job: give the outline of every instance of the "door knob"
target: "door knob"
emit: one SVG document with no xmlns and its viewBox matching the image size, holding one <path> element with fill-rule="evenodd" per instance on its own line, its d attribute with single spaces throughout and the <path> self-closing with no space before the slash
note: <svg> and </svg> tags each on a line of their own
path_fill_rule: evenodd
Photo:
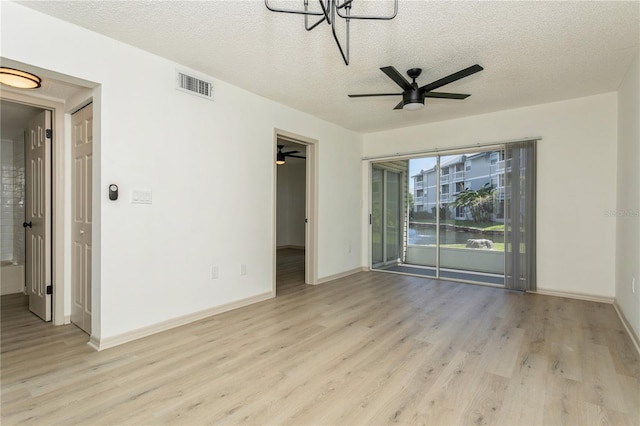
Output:
<svg viewBox="0 0 640 426">
<path fill-rule="evenodd" d="M 29 222 L 24 222 L 23 225 L 24 228 L 28 228 L 26 227 L 32 228 L 32 223 L 31 221 Z"/>
<path fill-rule="evenodd" d="M 85 233 L 85 231 L 83 230 L 81 230 L 79 231 L 80 235 L 86 234 Z"/>
</svg>

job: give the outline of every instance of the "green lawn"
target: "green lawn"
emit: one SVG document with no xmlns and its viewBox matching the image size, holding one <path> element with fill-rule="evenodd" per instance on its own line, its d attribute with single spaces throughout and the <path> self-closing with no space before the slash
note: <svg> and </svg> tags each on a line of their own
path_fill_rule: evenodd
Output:
<svg viewBox="0 0 640 426">
<path fill-rule="evenodd" d="M 461 220 L 448 219 L 439 221 L 442 224 L 447 224 L 459 226 L 479 229 L 485 231 L 504 231 L 504 224 L 502 223 L 491 222 L 485 223 L 478 223 L 468 220 Z M 414 223 L 431 224 L 435 224 L 435 221 L 431 220 L 420 220 L 418 221 L 411 221 Z"/>
</svg>

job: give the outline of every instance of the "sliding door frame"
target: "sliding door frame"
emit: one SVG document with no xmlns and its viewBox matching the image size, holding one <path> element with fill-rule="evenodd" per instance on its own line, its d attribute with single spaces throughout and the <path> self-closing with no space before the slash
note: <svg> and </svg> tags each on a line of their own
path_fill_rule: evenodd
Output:
<svg viewBox="0 0 640 426">
<path fill-rule="evenodd" d="M 363 161 L 369 162 L 369 175 L 368 179 L 370 207 L 369 246 L 369 265 L 371 270 L 374 270 L 372 247 L 372 220 L 373 210 L 372 185 L 373 167 L 385 168 L 379 164 L 388 161 L 410 160 L 415 158 L 432 157 L 436 157 L 436 197 L 435 201 L 436 211 L 436 232 L 435 279 L 440 279 L 440 225 L 441 221 L 440 212 L 440 190 L 441 192 L 440 160 L 442 156 L 461 154 L 472 152 L 473 150 L 484 151 L 505 151 L 508 144 L 512 143 L 521 142 L 524 140 L 541 140 L 540 137 L 531 138 L 517 139 L 503 142 L 486 144 L 478 144 L 466 146 L 456 147 L 449 149 L 411 152 L 389 156 L 363 157 Z M 505 284 L 500 285 L 468 280 L 447 278 L 448 280 L 473 284 L 502 288 L 506 288 Z M 503 273 L 506 277 L 506 263 L 503 267 Z"/>
<path fill-rule="evenodd" d="M 403 260 L 403 231 L 405 223 L 403 206 L 406 202 L 403 190 L 404 172 L 393 170 L 378 163 L 371 162 L 369 169 L 369 198 L 370 202 L 369 215 L 369 263 L 370 269 L 393 264 L 388 258 L 387 243 L 387 229 L 386 212 L 386 199 L 388 191 L 388 181 L 386 177 L 388 173 L 396 173 L 399 177 L 399 196 L 398 215 L 401 221 L 398 227 L 397 244 L 398 242 L 398 255 L 397 259 Z M 382 170 L 382 228 L 381 230 L 382 262 L 374 265 L 373 260 L 373 183 L 373 177 L 374 169 Z"/>
</svg>

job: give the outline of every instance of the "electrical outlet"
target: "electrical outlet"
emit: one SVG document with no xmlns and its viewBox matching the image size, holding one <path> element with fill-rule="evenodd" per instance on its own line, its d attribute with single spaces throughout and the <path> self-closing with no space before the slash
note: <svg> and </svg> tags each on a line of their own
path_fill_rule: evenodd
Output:
<svg viewBox="0 0 640 426">
<path fill-rule="evenodd" d="M 247 275 L 247 265 L 245 264 L 241 264 L 241 268 L 240 275 Z"/>
<path fill-rule="evenodd" d="M 211 271 L 211 279 L 218 279 L 219 277 L 219 271 L 218 266 L 212 266 Z"/>
</svg>

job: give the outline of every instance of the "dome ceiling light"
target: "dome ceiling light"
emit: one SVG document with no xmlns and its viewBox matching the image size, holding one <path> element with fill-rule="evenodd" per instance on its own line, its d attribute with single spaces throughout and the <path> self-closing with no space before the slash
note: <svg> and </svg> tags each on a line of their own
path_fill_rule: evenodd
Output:
<svg viewBox="0 0 640 426">
<path fill-rule="evenodd" d="M 23 71 L 6 67 L 0 67 L 0 83 L 4 84 L 8 86 L 23 89 L 33 89 L 41 87 L 41 79 L 36 75 Z"/>
</svg>

